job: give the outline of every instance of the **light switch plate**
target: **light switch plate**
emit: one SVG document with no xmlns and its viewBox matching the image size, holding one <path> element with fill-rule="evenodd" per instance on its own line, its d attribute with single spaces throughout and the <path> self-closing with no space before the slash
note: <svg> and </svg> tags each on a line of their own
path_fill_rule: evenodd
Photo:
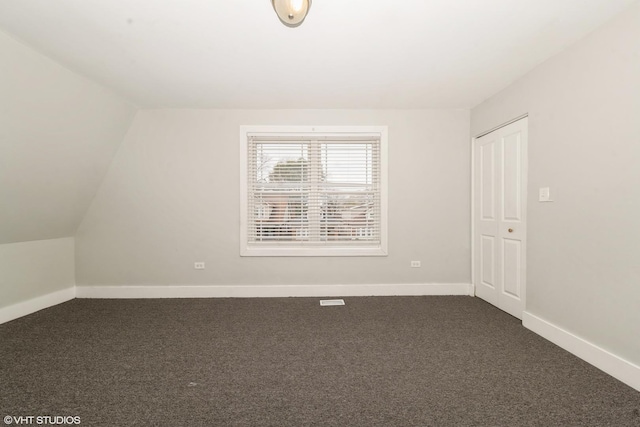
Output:
<svg viewBox="0 0 640 427">
<path fill-rule="evenodd" d="M 550 188 L 548 187 L 542 187 L 540 188 L 539 189 L 539 201 L 542 202 L 550 202 L 552 201 L 550 195 Z"/>
</svg>

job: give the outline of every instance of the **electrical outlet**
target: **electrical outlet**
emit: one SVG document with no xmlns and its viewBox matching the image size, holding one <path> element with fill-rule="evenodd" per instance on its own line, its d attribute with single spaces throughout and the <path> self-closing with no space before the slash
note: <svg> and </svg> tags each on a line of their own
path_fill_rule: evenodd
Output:
<svg viewBox="0 0 640 427">
<path fill-rule="evenodd" d="M 201 269 L 205 269 L 205 262 L 195 262 L 194 265 L 194 269 L 201 270 Z"/>
<path fill-rule="evenodd" d="M 421 266 L 421 261 L 411 261 L 411 268 L 420 268 Z"/>
</svg>

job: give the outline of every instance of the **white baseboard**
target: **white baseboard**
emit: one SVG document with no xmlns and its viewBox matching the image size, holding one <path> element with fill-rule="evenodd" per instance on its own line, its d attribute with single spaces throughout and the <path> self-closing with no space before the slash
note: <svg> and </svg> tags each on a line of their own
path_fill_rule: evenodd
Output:
<svg viewBox="0 0 640 427">
<path fill-rule="evenodd" d="M 455 284 L 402 284 L 392 285 L 382 284 L 368 285 L 364 284 L 360 285 L 220 285 L 200 286 L 196 285 L 174 286 L 77 286 L 76 291 L 77 298 L 241 298 L 264 297 L 319 297 L 342 296 L 411 296 L 442 295 L 473 295 L 473 288 L 471 284 L 461 283 Z"/>
<path fill-rule="evenodd" d="M 5 323 L 41 310 L 74 299 L 76 296 L 76 287 L 70 287 L 41 296 L 22 302 L 11 305 L 6 307 L 0 308 L 0 324 Z"/>
<path fill-rule="evenodd" d="M 523 312 L 523 326 L 527 328 L 603 371 L 633 388 L 640 391 L 640 367 L 613 354 L 584 339 L 577 336 L 547 321 L 528 312 Z"/>
</svg>

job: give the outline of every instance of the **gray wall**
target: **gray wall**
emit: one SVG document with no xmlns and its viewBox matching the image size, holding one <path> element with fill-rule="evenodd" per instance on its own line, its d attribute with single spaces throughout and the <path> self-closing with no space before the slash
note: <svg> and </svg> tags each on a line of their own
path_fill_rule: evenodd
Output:
<svg viewBox="0 0 640 427">
<path fill-rule="evenodd" d="M 0 31 L 0 308 L 22 302 L 60 290 L 75 286 L 74 235 L 100 184 L 117 149 L 134 117 L 136 108 L 126 100 L 83 77 L 69 71 Z"/>
<path fill-rule="evenodd" d="M 6 244 L 0 245 L 0 308 L 22 302 L 60 290 L 75 287 L 74 250 L 74 238 L 63 238 L 57 239 Z"/>
<path fill-rule="evenodd" d="M 640 366 L 640 54 L 640 4 L 566 51 L 546 62 L 506 89 L 472 110 L 471 131 L 475 135 L 525 113 L 529 113 L 529 196 L 527 302 L 528 311 Z M 553 203 L 537 203 L 538 187 L 551 187 Z"/>
<path fill-rule="evenodd" d="M 70 71 L 0 31 L 0 244 L 6 243 L 73 236 L 96 192 L 120 143 L 132 121 L 136 108 L 124 99 L 83 77 Z"/>
<path fill-rule="evenodd" d="M 97 195 L 76 236 L 77 285 L 258 285 L 444 283 L 470 283 L 470 175 L 469 110 L 153 110 L 140 112 L 124 140 Z M 389 257 L 268 258 L 239 256 L 239 125 L 389 125 Z M 206 270 L 194 270 L 193 261 L 206 261 Z M 410 260 L 422 260 L 422 269 L 409 268 Z"/>
</svg>

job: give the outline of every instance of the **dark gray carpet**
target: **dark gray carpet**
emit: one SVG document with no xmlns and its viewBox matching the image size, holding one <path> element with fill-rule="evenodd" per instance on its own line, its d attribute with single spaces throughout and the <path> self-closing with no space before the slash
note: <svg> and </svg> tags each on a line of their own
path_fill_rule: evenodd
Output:
<svg viewBox="0 0 640 427">
<path fill-rule="evenodd" d="M 318 298 L 285 299 L 79 300 L 74 300 L 0 326 L 0 416 L 80 416 L 82 426 L 437 426 L 640 426 L 640 393 L 523 328 L 518 320 L 473 297 L 368 297 L 347 299 L 344 307 L 319 307 Z"/>
</svg>

